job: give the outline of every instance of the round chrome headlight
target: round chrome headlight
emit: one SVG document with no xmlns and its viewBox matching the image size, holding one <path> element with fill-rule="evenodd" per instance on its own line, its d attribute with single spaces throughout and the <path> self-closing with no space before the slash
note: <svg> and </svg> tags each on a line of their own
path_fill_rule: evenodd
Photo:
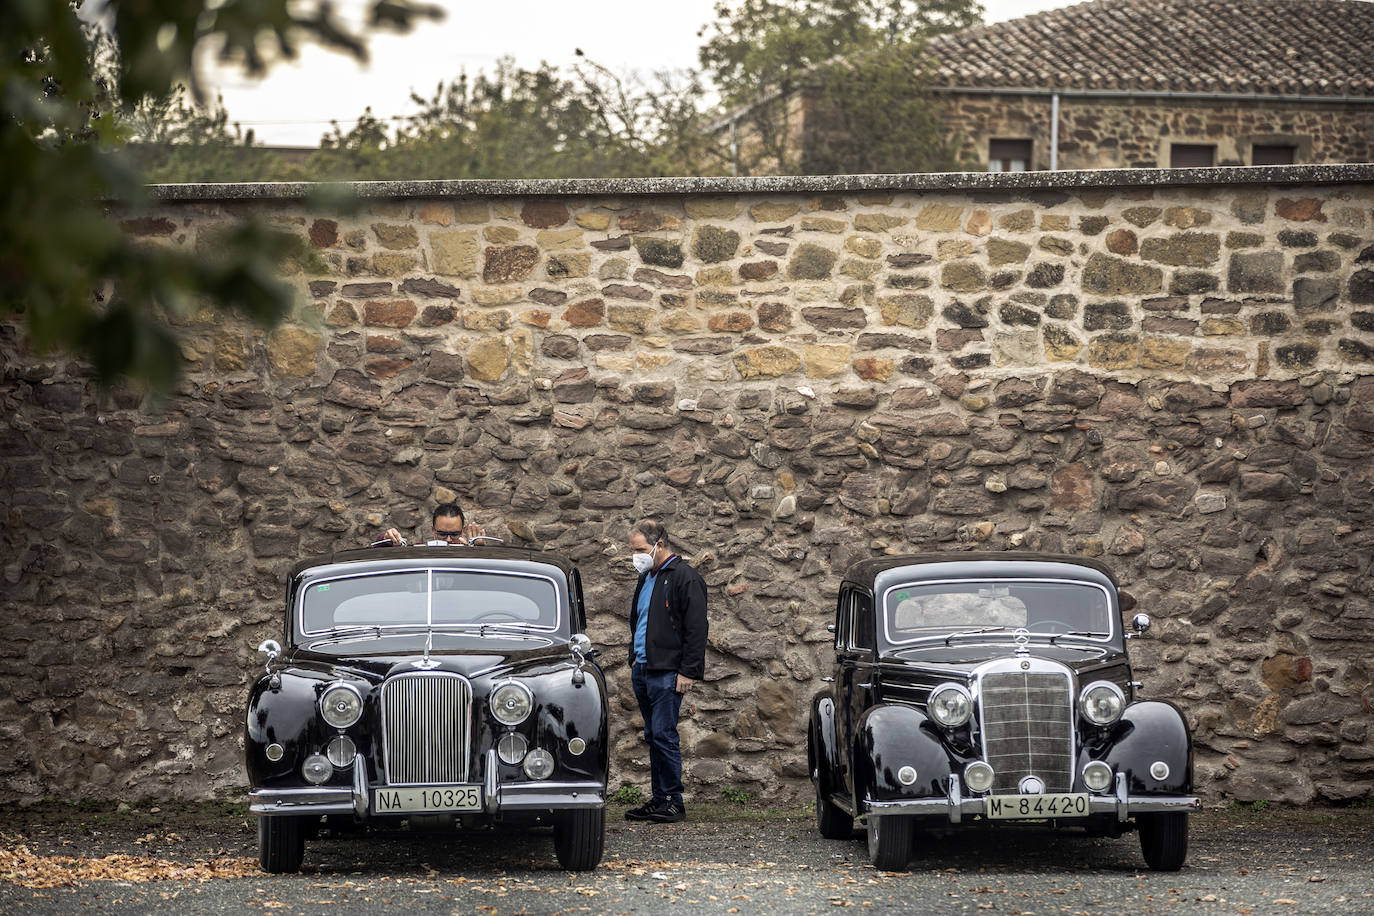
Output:
<svg viewBox="0 0 1374 916">
<path fill-rule="evenodd" d="M 524 721 L 530 714 L 533 704 L 533 695 L 531 690 L 522 683 L 515 681 L 509 681 L 496 686 L 490 697 L 490 708 L 495 718 L 504 725 L 516 725 Z"/>
<path fill-rule="evenodd" d="M 347 728 L 356 723 L 362 715 L 362 698 L 360 692 L 350 684 L 337 682 L 327 687 L 322 694 L 319 703 L 321 715 L 328 724 L 336 728 Z"/>
<path fill-rule="evenodd" d="M 523 768 L 524 772 L 530 779 L 541 780 L 546 779 L 553 774 L 554 766 L 554 759 L 549 752 L 541 748 L 536 748 L 525 757 Z"/>
<path fill-rule="evenodd" d="M 960 684 L 946 683 L 937 686 L 932 690 L 928 702 L 928 709 L 932 718 L 940 725 L 949 728 L 960 726 L 968 721 L 972 712 L 972 702 L 970 692 Z"/>
<path fill-rule="evenodd" d="M 324 755 L 318 754 L 313 754 L 304 761 L 302 768 L 302 774 L 305 780 L 314 785 L 319 785 L 328 781 L 334 773 L 334 767 Z"/>
<path fill-rule="evenodd" d="M 1113 779 L 1112 767 L 1103 761 L 1092 761 L 1085 766 L 1082 773 L 1083 781 L 1086 787 L 1093 792 L 1104 792 L 1111 786 Z"/>
<path fill-rule="evenodd" d="M 500 738 L 497 745 L 498 755 L 503 762 L 510 765 L 517 765 L 524 757 L 527 750 L 527 741 L 522 735 L 515 733 L 507 733 Z"/>
<path fill-rule="evenodd" d="M 1098 681 L 1090 684 L 1081 691 L 1079 701 L 1082 716 L 1090 723 L 1100 726 L 1110 725 L 1120 719 L 1125 707 L 1124 693 L 1116 684 L 1105 681 Z"/>
<path fill-rule="evenodd" d="M 983 761 L 975 761 L 968 764 L 964 770 L 964 777 L 965 785 L 971 790 L 977 792 L 986 792 L 991 788 L 994 782 L 995 774 L 993 768 L 987 763 Z"/>
<path fill-rule="evenodd" d="M 345 768 L 353 764 L 357 751 L 354 743 L 348 736 L 340 735 L 333 738 L 329 743 L 326 749 L 326 756 L 334 768 Z"/>
</svg>

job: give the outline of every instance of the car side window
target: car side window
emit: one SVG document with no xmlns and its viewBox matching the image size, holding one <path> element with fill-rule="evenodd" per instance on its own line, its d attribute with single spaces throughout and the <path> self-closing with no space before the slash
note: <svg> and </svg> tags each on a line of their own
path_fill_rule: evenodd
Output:
<svg viewBox="0 0 1374 916">
<path fill-rule="evenodd" d="M 851 630 L 852 636 L 852 645 L 856 648 L 872 650 L 876 647 L 876 631 L 871 599 L 856 591 L 851 593 L 850 610 L 853 622 Z"/>
<path fill-rule="evenodd" d="M 835 646 L 838 650 L 848 645 L 849 631 L 849 607 L 851 590 L 842 588 L 838 595 L 835 619 Z"/>
</svg>

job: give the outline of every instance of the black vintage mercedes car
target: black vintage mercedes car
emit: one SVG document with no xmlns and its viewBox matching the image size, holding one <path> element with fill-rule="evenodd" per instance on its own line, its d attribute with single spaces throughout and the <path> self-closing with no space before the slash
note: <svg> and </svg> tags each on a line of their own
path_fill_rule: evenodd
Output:
<svg viewBox="0 0 1374 916">
<path fill-rule="evenodd" d="M 496 822 L 552 825 L 556 858 L 566 870 L 591 870 L 602 860 L 608 743 L 606 689 L 587 637 L 581 583 L 575 566 L 554 555 L 518 549 L 432 546 L 348 551 L 301 562 L 291 572 L 286 593 L 285 649 L 273 639 L 262 643 L 267 668 L 252 687 L 247 702 L 245 750 L 252 813 L 257 814 L 261 865 L 268 872 L 296 872 L 302 863 L 305 841 L 322 827 L 345 829 L 388 827 L 468 832 Z"/>
<path fill-rule="evenodd" d="M 817 828 L 825 838 L 849 838 L 856 819 L 865 825 L 871 862 L 886 871 L 906 868 L 919 830 L 963 825 L 1078 827 L 1105 837 L 1136 829 L 1147 866 L 1166 871 L 1181 869 L 1187 854 L 1188 814 L 1201 806 L 1192 793 L 1191 737 L 1183 714 L 1169 702 L 1136 700 L 1122 616 L 1133 604 L 1103 564 L 1079 557 L 1022 553 L 948 553 L 874 559 L 853 565 L 840 584 L 835 625 L 835 659 L 831 684 L 812 701 L 807 757 L 816 793 Z M 1150 619 L 1142 613 L 1132 619 L 1136 633 L 1147 631 Z"/>
</svg>

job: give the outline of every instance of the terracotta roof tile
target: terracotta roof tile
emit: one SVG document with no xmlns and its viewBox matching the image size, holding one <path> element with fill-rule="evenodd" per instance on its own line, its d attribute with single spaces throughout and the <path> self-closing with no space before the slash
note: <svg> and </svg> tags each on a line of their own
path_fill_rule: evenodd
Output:
<svg viewBox="0 0 1374 916">
<path fill-rule="evenodd" d="M 1094 0 L 1001 23 L 969 29 L 933 40 L 931 49 L 941 64 L 936 71 L 936 84 L 950 86 L 1055 89 L 1092 89 L 1252 94 L 1374 97 L 1374 3 L 1363 0 Z"/>
</svg>

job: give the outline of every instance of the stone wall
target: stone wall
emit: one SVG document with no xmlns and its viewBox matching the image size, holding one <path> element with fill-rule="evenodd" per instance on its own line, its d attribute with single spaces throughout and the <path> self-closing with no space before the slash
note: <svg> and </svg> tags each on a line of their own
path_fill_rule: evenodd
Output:
<svg viewBox="0 0 1374 916">
<path fill-rule="evenodd" d="M 434 501 L 458 495 L 491 530 L 578 559 L 589 588 L 592 636 L 610 670 L 616 748 L 614 781 L 648 782 L 626 670 L 626 608 L 632 577 L 623 537 L 635 517 L 660 515 L 711 584 L 709 683 L 693 694 L 683 728 L 691 793 L 713 799 L 729 786 L 775 800 L 807 797 L 803 721 L 826 660 L 834 588 L 849 563 L 881 553 L 970 549 L 1063 551 L 1105 558 L 1158 625 L 1133 647 L 1144 694 L 1179 702 L 1195 729 L 1198 790 L 1209 799 L 1348 800 L 1371 795 L 1371 641 L 1374 619 L 1374 166 L 1294 169 L 617 182 L 361 184 L 367 204 L 351 217 L 307 210 L 301 186 L 172 187 L 124 226 L 153 245 L 197 246 L 223 223 L 251 211 L 308 238 L 324 265 L 291 275 L 301 294 L 300 316 L 269 335 L 201 314 L 182 323 L 189 371 L 175 399 L 155 408 L 128 391 L 99 395 L 71 361 L 29 354 L 15 326 L 0 330 L 3 584 L 0 594 L 0 798 L 238 795 L 242 706 L 259 640 L 278 633 L 283 573 L 299 556 L 360 544 L 389 523 L 418 531 Z"/>
<path fill-rule="evenodd" d="M 1119 98 L 1065 94 L 1060 97 L 1059 169 L 1142 168 L 1169 166 L 1172 143 L 1215 145 L 1217 166 L 1250 166 L 1253 143 L 1296 146 L 1298 163 L 1345 163 L 1374 161 L 1374 104 L 1137 97 Z M 996 94 L 967 95 L 951 90 L 938 95 L 944 106 L 942 117 L 951 136 L 961 139 L 960 153 L 973 161 L 987 163 L 990 138 L 1032 140 L 1033 169 L 1050 168 L 1051 99 L 1048 93 L 1030 95 Z"/>
</svg>

